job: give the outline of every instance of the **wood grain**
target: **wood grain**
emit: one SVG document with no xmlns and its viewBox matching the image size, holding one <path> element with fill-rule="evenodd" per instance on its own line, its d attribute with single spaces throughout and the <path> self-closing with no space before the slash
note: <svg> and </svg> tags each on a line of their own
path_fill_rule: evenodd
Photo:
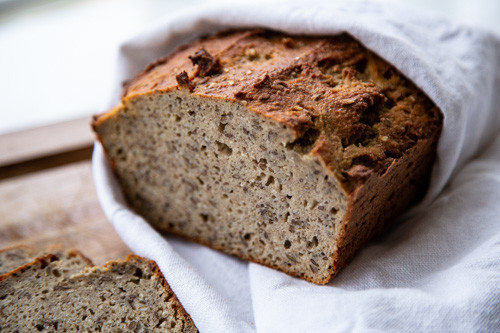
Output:
<svg viewBox="0 0 500 333">
<path fill-rule="evenodd" d="M 60 152 L 52 155 L 42 156 L 28 160 L 3 166 L 0 166 L 0 181 L 8 178 L 15 177 L 60 166 L 72 163 L 91 159 L 93 148 L 92 144 L 84 147 L 72 150 Z"/>
<path fill-rule="evenodd" d="M 52 168 L 79 161 L 91 159 L 91 155 L 94 136 L 90 128 L 90 118 L 87 117 L 22 131 L 0 135 L 0 180 L 18 176 L 33 172 Z"/>
<path fill-rule="evenodd" d="M 30 129 L 0 135 L 0 166 L 8 165 L 35 159 L 40 157 L 58 154 L 62 152 L 78 149 L 92 145 L 94 139 L 94 135 L 90 127 L 90 117 L 85 117 Z"/>
<path fill-rule="evenodd" d="M 87 160 L 19 177 L 15 177 L 0 181 L 0 248 L 21 244 L 25 244 L 33 247 L 37 250 L 41 250 L 47 246 L 56 243 L 68 248 L 76 248 L 91 259 L 95 264 L 100 265 L 111 259 L 124 258 L 130 251 L 122 241 L 104 215 L 97 200 L 92 178 L 90 161 Z"/>
</svg>

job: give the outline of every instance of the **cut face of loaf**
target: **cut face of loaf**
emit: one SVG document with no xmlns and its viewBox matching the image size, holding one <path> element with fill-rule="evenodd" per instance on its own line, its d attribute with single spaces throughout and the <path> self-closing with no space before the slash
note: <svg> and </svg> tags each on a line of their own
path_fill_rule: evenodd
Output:
<svg viewBox="0 0 500 333">
<path fill-rule="evenodd" d="M 95 120 L 94 126 L 130 205 L 157 229 L 175 233 L 231 254 L 272 267 L 316 283 L 327 283 L 367 240 L 383 229 L 384 225 L 424 192 L 433 158 L 440 125 L 439 111 L 428 99 L 394 69 L 349 37 L 323 38 L 292 37 L 265 31 L 246 31 L 226 33 L 198 41 L 153 64 L 128 85 L 120 106 Z"/>
<path fill-rule="evenodd" d="M 139 257 L 131 255 L 124 261 L 112 261 L 102 268 L 94 267 L 79 271 L 70 275 L 66 274 L 65 261 L 61 261 L 54 255 L 47 255 L 36 260 L 0 277 L 0 308 L 2 312 L 0 319 L 0 329 L 10 332 L 27 331 L 75 332 L 88 331 L 113 332 L 197 332 L 196 328 L 169 287 L 154 263 Z"/>
</svg>

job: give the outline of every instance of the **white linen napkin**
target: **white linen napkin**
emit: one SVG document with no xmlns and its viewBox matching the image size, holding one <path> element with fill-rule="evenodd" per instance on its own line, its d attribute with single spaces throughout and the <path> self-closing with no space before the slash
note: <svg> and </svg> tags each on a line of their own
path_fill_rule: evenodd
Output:
<svg viewBox="0 0 500 333">
<path fill-rule="evenodd" d="M 310 1 L 262 3 L 254 1 L 250 3 L 213 3 L 170 14 L 161 23 L 122 45 L 117 86 L 141 70 L 146 64 L 199 35 L 229 27 L 263 27 L 298 34 L 335 34 L 346 31 L 394 65 L 426 92 L 443 111 L 444 125 L 429 191 L 424 201 L 383 237 L 369 243 L 345 270 L 326 286 L 317 286 L 256 264 L 244 262 L 202 246 L 168 236 L 161 236 L 142 219 L 126 207 L 104 157 L 100 145 L 96 143 L 93 161 L 94 176 L 100 202 L 107 216 L 127 245 L 136 253 L 155 260 L 201 332 L 311 332 L 324 331 L 339 332 L 392 331 L 459 332 L 500 331 L 500 38 L 492 33 L 463 26 L 426 13 L 410 11 L 392 2 L 356 1 L 332 3 Z"/>
</svg>

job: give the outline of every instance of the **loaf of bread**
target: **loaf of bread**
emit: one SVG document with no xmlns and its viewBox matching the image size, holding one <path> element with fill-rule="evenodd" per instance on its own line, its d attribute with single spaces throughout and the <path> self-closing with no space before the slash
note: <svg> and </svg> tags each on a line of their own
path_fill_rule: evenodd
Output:
<svg viewBox="0 0 500 333">
<path fill-rule="evenodd" d="M 103 267 L 88 267 L 82 270 L 76 263 L 79 257 L 78 252 L 70 252 L 67 259 L 60 260 L 55 254 L 47 254 L 0 277 L 0 332 L 34 332 L 38 331 L 57 332 L 79 332 L 83 331 L 116 332 L 197 332 L 196 327 L 171 290 L 155 263 L 131 254 L 126 261 L 111 261 Z M 86 263 L 86 258 L 80 257 L 81 261 Z"/>
<path fill-rule="evenodd" d="M 329 37 L 292 36 L 263 30 L 225 32 L 195 41 L 148 66 L 142 73 L 126 84 L 120 104 L 106 114 L 95 117 L 92 125 L 131 207 L 159 230 L 174 233 L 244 259 L 263 264 L 319 284 L 327 283 L 348 262 L 364 243 L 379 232 L 425 192 L 434 159 L 442 122 L 440 111 L 430 99 L 396 69 L 346 34 Z"/>
</svg>

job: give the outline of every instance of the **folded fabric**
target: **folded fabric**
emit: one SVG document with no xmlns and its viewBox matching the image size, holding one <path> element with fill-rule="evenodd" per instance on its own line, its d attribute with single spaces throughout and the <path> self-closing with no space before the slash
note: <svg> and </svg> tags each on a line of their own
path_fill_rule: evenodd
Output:
<svg viewBox="0 0 500 333">
<path fill-rule="evenodd" d="M 182 303 L 202 332 L 259 332 L 372 331 L 500 331 L 500 161 L 500 38 L 494 34 L 460 25 L 429 14 L 414 12 L 389 2 L 355 1 L 338 3 L 314 2 L 291 2 L 253 3 L 211 3 L 168 15 L 165 20 L 122 46 L 117 86 L 137 73 L 148 63 L 200 35 L 230 27 L 263 27 L 295 34 L 330 35 L 346 31 L 398 68 L 428 94 L 444 113 L 444 125 L 429 191 L 424 201 L 383 237 L 368 244 L 349 266 L 327 286 L 317 286 L 285 275 L 276 271 L 222 254 L 197 244 L 158 234 L 140 217 L 127 208 L 102 152 L 100 145 L 96 144 L 93 160 L 94 174 L 99 199 L 107 216 L 127 245 L 135 252 L 156 261 Z"/>
</svg>

